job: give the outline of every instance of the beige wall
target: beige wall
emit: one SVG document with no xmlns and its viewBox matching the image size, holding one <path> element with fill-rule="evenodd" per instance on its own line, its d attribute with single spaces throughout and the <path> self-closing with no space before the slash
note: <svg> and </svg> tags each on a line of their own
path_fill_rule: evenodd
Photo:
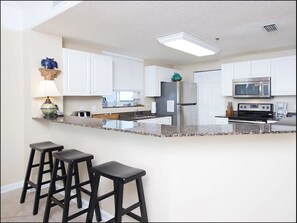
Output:
<svg viewBox="0 0 297 223">
<path fill-rule="evenodd" d="M 24 163 L 24 88 L 24 84 L 23 55 L 23 36 L 22 32 L 9 31 L 1 29 L 1 186 L 17 182 L 23 177 Z"/>
<path fill-rule="evenodd" d="M 45 141 L 49 139 L 48 124 L 44 123 L 39 123 L 33 120 L 31 116 L 42 115 L 39 109 L 45 99 L 35 99 L 33 96 L 37 88 L 39 81 L 43 79 L 39 72 L 40 62 L 42 58 L 49 57 L 55 58 L 59 65 L 62 65 L 62 38 L 31 31 L 21 32 L 15 32 L 1 29 L 1 186 L 23 181 L 29 153 L 29 144 L 41 141 Z M 60 75 L 55 81 L 58 88 L 62 91 L 62 79 Z M 63 102 L 62 98 L 52 99 L 59 107 L 63 108 Z M 37 153 L 36 160 L 39 157 Z"/>
</svg>

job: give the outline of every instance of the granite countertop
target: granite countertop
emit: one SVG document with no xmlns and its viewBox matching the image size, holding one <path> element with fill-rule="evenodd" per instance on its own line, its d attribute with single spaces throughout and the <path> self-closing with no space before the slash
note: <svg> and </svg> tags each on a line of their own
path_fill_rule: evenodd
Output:
<svg viewBox="0 0 297 223">
<path fill-rule="evenodd" d="M 172 137 L 195 136 L 205 136 L 228 135 L 260 134 L 269 134 L 292 133 L 296 133 L 296 118 L 291 120 L 291 125 L 285 124 L 257 124 L 237 123 L 217 125 L 202 125 L 182 126 L 164 125 L 149 123 L 141 123 L 133 121 L 111 120 L 106 119 L 90 118 L 85 118 L 74 116 L 65 116 L 52 119 L 46 119 L 42 117 L 34 117 L 33 120 L 41 120 L 64 124 L 74 125 L 79 126 L 123 132 L 136 134 L 153 136 L 160 137 Z"/>
</svg>

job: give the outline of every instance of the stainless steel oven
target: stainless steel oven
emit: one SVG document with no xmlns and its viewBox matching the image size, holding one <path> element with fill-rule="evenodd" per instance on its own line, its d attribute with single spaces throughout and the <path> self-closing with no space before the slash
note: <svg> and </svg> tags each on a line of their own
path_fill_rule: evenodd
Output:
<svg viewBox="0 0 297 223">
<path fill-rule="evenodd" d="M 238 103 L 237 114 L 236 116 L 229 117 L 229 122 L 242 123 L 251 123 L 260 124 L 271 123 L 272 120 L 273 122 L 273 104 L 267 103 Z"/>
<path fill-rule="evenodd" d="M 233 79 L 233 97 L 236 98 L 271 98 L 271 81 L 270 77 L 263 77 L 261 78 L 251 78 L 237 79 Z"/>
</svg>

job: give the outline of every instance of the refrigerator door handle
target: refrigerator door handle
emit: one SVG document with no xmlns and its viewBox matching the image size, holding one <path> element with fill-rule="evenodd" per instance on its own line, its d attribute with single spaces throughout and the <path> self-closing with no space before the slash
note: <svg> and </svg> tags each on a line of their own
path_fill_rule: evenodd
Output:
<svg viewBox="0 0 297 223">
<path fill-rule="evenodd" d="M 177 105 L 186 106 L 192 106 L 198 104 L 196 103 L 188 103 L 184 104 L 180 103 L 177 103 Z"/>
</svg>

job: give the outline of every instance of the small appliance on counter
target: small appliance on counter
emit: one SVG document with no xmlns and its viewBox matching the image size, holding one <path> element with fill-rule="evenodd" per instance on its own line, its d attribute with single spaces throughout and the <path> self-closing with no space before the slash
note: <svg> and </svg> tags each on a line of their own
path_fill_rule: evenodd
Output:
<svg viewBox="0 0 297 223">
<path fill-rule="evenodd" d="M 72 116 L 85 117 L 89 117 L 90 119 L 91 116 L 91 112 L 89 111 L 73 111 L 71 115 Z"/>
<path fill-rule="evenodd" d="M 275 118 L 277 119 L 281 119 L 286 117 L 287 115 L 287 104 L 289 103 L 285 102 L 276 102 L 275 107 Z"/>
</svg>

